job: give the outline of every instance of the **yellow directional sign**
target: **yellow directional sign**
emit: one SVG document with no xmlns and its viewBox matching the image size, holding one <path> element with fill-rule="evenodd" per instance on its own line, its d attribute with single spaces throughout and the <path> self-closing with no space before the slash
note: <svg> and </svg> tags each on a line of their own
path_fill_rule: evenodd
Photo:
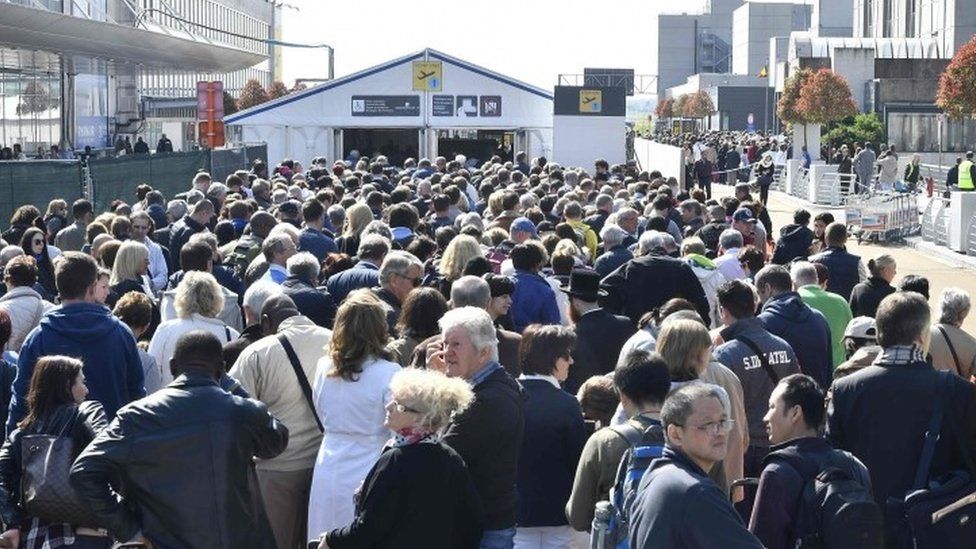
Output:
<svg viewBox="0 0 976 549">
<path fill-rule="evenodd" d="M 584 90 L 580 90 L 579 103 L 579 111 L 582 113 L 598 113 L 602 111 L 602 90 Z"/>
<path fill-rule="evenodd" d="M 443 86 L 442 71 L 442 62 L 438 61 L 413 61 L 413 91 L 419 91 L 438 92 L 442 91 Z"/>
</svg>

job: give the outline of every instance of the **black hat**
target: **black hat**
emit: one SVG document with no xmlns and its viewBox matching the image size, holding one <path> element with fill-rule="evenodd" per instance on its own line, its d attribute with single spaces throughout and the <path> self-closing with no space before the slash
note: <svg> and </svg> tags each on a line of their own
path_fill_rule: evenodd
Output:
<svg viewBox="0 0 976 549">
<path fill-rule="evenodd" d="M 573 269 L 570 278 L 569 285 L 560 289 L 571 296 L 577 297 L 585 301 L 594 302 L 600 297 L 606 296 L 607 292 L 599 288 L 601 279 L 601 275 L 595 271 L 588 269 Z"/>
</svg>

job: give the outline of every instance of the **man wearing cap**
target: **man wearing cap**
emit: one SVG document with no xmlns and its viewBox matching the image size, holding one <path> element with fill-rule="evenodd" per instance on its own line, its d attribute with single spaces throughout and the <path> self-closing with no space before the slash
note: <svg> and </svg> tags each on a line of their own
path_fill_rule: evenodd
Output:
<svg viewBox="0 0 976 549">
<path fill-rule="evenodd" d="M 231 374 L 253 398 L 266 404 L 269 412 L 289 429 L 289 441 L 287 449 L 275 458 L 256 461 L 257 477 L 271 526 L 279 547 L 299 547 L 304 540 L 308 500 L 315 458 L 322 438 L 313 410 L 305 397 L 297 375 L 299 369 L 309 383 L 315 380 L 318 359 L 331 340 L 331 331 L 318 326 L 307 317 L 300 314 L 293 301 L 285 295 L 276 295 L 266 300 L 261 315 L 261 323 L 266 336 L 244 349 L 231 368 Z M 285 345 L 292 351 L 298 363 L 293 365 Z"/>
<path fill-rule="evenodd" d="M 732 227 L 743 235 L 744 245 L 751 245 L 759 247 L 755 232 L 755 228 L 757 221 L 752 212 L 749 208 L 740 207 L 734 213 L 732 219 Z"/>
<path fill-rule="evenodd" d="M 574 361 L 567 378 L 563 383 L 563 388 L 572 394 L 576 394 L 583 383 L 594 375 L 603 375 L 613 371 L 622 346 L 637 329 L 628 317 L 613 314 L 598 305 L 598 299 L 607 295 L 606 291 L 600 289 L 601 275 L 593 270 L 585 269 L 574 269 L 571 274 L 569 284 L 561 289 L 570 299 L 569 313 L 578 340 L 573 355 Z"/>
<path fill-rule="evenodd" d="M 851 319 L 843 332 L 842 343 L 845 349 L 847 360 L 838 365 L 834 372 L 835 379 L 847 376 L 871 365 L 882 351 L 882 347 L 877 344 L 877 330 L 875 318 L 862 316 Z"/>
<path fill-rule="evenodd" d="M 510 238 L 505 240 L 488 252 L 487 257 L 492 266 L 493 272 L 504 274 L 509 276 L 515 273 L 510 257 L 512 249 L 516 246 L 523 243 L 528 240 L 538 238 L 537 228 L 531 220 L 525 217 L 518 217 L 513 221 L 509 232 Z"/>
</svg>

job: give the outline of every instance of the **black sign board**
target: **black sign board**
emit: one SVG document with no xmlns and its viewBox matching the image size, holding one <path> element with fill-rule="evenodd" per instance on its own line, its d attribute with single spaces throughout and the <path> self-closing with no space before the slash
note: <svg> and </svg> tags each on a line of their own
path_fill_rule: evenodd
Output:
<svg viewBox="0 0 976 549">
<path fill-rule="evenodd" d="M 373 96 L 352 96 L 351 103 L 351 116 L 378 117 L 411 117 L 420 115 L 420 95 Z"/>
<path fill-rule="evenodd" d="M 554 91 L 554 115 L 581 116 L 607 116 L 622 117 L 626 115 L 626 100 L 625 89 L 621 87 L 577 86 L 555 86 Z"/>
<path fill-rule="evenodd" d="M 502 113 L 502 96 L 480 96 L 479 100 L 479 113 L 481 117 L 500 117 Z"/>
<path fill-rule="evenodd" d="M 478 113 L 478 97 L 473 95 L 469 96 L 468 95 L 462 96 L 456 96 L 456 115 L 460 117 L 477 117 Z"/>
<path fill-rule="evenodd" d="M 455 116 L 455 110 L 454 95 L 432 95 L 432 106 L 431 115 L 437 117 L 451 117 Z"/>
<path fill-rule="evenodd" d="M 623 87 L 627 96 L 634 96 L 634 86 L 635 74 L 633 69 L 584 68 L 584 86 L 588 87 Z"/>
</svg>

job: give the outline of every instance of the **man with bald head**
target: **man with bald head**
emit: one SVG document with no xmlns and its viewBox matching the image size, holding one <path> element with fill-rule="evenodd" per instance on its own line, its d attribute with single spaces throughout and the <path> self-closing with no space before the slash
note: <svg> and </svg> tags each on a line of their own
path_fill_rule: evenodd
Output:
<svg viewBox="0 0 976 549">
<path fill-rule="evenodd" d="M 217 384 L 223 371 L 221 343 L 214 335 L 200 329 L 179 336 L 170 366 L 175 379 L 170 385 L 120 410 L 108 428 L 102 431 L 77 459 L 71 469 L 71 484 L 113 538 L 152 547 L 231 547 L 245 549 L 260 549 L 276 546 L 262 502 L 255 490 L 253 460 L 271 460 L 288 446 L 288 429 L 270 414 L 265 405 L 254 400 L 231 395 Z M 117 491 L 120 478 L 124 488 Z"/>
<path fill-rule="evenodd" d="M 253 398 L 266 404 L 270 413 L 280 420 L 289 430 L 290 440 L 287 449 L 275 458 L 256 462 L 258 481 L 278 547 L 300 547 L 305 540 L 307 510 L 315 458 L 322 438 L 322 429 L 312 403 L 310 385 L 316 374 L 319 359 L 330 342 L 332 333 L 301 314 L 291 298 L 283 294 L 276 294 L 266 299 L 261 312 L 262 331 L 266 336 L 245 348 L 229 372 Z"/>
</svg>

